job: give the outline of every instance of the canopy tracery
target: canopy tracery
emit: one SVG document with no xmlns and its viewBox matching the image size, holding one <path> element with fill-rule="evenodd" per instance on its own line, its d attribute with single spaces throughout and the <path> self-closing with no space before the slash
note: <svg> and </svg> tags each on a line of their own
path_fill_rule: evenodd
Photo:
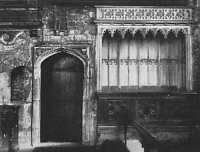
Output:
<svg viewBox="0 0 200 152">
<path fill-rule="evenodd" d="M 116 28 L 110 27 L 112 28 L 102 28 L 101 35 L 103 36 L 106 32 L 110 34 L 112 38 L 116 33 L 120 34 L 123 39 L 127 33 L 132 35 L 134 38 L 135 34 L 139 32 L 144 38 L 150 33 L 152 33 L 155 38 L 158 34 L 158 33 L 162 34 L 165 39 L 168 37 L 169 33 L 173 33 L 176 38 L 179 34 L 187 35 L 189 33 L 188 28 L 145 28 L 147 27 L 141 28 L 125 28 L 127 27 L 120 28 Z"/>
</svg>

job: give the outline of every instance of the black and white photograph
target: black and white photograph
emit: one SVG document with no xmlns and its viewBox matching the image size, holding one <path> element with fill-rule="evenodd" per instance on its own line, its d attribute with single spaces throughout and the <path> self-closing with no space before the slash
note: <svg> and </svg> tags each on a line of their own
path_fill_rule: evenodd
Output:
<svg viewBox="0 0 200 152">
<path fill-rule="evenodd" d="M 200 0 L 0 0 L 0 152 L 200 152 Z"/>
</svg>

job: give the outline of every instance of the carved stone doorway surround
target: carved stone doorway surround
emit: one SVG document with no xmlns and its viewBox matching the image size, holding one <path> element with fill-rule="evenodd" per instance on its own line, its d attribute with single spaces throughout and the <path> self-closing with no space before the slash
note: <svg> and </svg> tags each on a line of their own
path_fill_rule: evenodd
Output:
<svg viewBox="0 0 200 152">
<path fill-rule="evenodd" d="M 40 131 L 41 107 L 40 109 L 41 103 L 41 64 L 48 58 L 60 52 L 72 55 L 79 59 L 83 64 L 84 66 L 84 71 L 83 90 L 82 121 L 82 143 L 85 144 L 93 144 L 94 139 L 95 137 L 95 133 L 94 116 L 90 108 L 89 108 L 92 101 L 90 100 L 91 94 L 90 88 L 89 73 L 90 68 L 89 67 L 89 49 L 90 49 L 89 45 L 82 45 L 77 47 L 74 47 L 68 46 L 61 48 L 55 46 L 55 47 L 46 46 L 44 47 L 36 47 L 32 50 L 34 51 L 33 56 L 34 57 L 33 62 L 34 66 L 33 87 L 33 104 L 32 123 L 32 146 L 39 146 L 42 144 L 40 140 Z"/>
</svg>

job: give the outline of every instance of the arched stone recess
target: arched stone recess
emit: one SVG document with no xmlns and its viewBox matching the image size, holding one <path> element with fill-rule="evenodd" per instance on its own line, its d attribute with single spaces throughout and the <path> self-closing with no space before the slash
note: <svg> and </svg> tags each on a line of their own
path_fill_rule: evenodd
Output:
<svg viewBox="0 0 200 152">
<path fill-rule="evenodd" d="M 93 144 L 93 143 L 95 136 L 95 113 L 91 107 L 92 105 L 93 107 L 93 101 L 91 101 L 91 88 L 90 86 L 92 82 L 91 81 L 91 77 L 94 77 L 91 73 L 89 54 L 90 49 L 88 45 L 87 47 L 83 47 L 82 49 L 73 49 L 69 47 L 63 48 L 55 48 L 49 47 L 45 48 L 41 47 L 35 48 L 34 60 L 33 85 L 33 95 L 32 97 L 33 101 L 32 132 L 32 145 L 35 146 L 41 145 L 40 132 L 40 126 L 41 112 L 40 108 L 41 104 L 41 64 L 47 59 L 59 53 L 62 53 L 71 55 L 75 57 L 80 60 L 83 64 L 84 68 L 83 89 L 82 111 L 82 143 L 85 144 Z"/>
<path fill-rule="evenodd" d="M 15 66 L 11 66 L 9 63 L 6 68 L 7 69 L 2 68 L 2 67 L 6 65 L 1 65 L 1 66 L 0 77 L 1 81 L 0 82 L 0 104 L 5 104 L 12 105 L 17 104 L 15 105 L 20 105 L 24 103 L 31 102 L 31 93 L 32 83 L 31 81 L 32 73 L 29 66 L 22 63 L 21 64 L 18 62 L 20 64 L 15 64 Z"/>
<path fill-rule="evenodd" d="M 123 39 L 127 36 L 125 35 L 130 35 L 135 38 L 136 34 L 140 34 L 143 38 L 146 38 L 149 34 L 153 35 L 154 38 L 158 36 L 162 36 L 165 40 L 166 39 L 170 36 L 168 35 L 173 35 L 177 38 L 179 35 L 183 35 L 185 37 L 187 34 L 187 30 L 181 29 L 159 29 L 155 28 L 149 29 L 142 28 L 140 29 L 122 29 L 124 30 L 120 29 L 114 29 L 116 30 L 112 29 L 113 30 L 106 29 L 103 33 L 102 37 L 108 34 L 109 35 L 111 36 L 109 37 L 113 37 L 117 35 L 119 35 L 117 36 Z"/>
<path fill-rule="evenodd" d="M 21 103 L 31 102 L 31 78 L 32 74 L 29 68 L 25 66 L 20 66 L 18 67 L 13 69 L 11 73 L 11 102 L 14 103 L 18 104 Z"/>
<path fill-rule="evenodd" d="M 102 41 L 105 34 L 109 35 L 112 39 L 116 34 L 123 39 L 127 34 L 131 35 L 133 37 L 139 34 L 144 38 L 145 38 L 150 34 L 154 36 L 154 37 L 161 36 L 165 39 L 170 39 L 168 38 L 172 35 L 177 38 L 180 36 L 184 36 L 184 42 L 186 49 L 186 90 L 190 92 L 193 88 L 193 80 L 192 67 L 193 63 L 192 48 L 192 46 L 191 27 L 187 25 L 170 25 L 172 26 L 166 25 L 144 25 L 146 26 L 140 25 L 134 25 L 128 24 L 124 25 L 120 24 L 112 24 L 114 25 L 106 24 L 98 24 L 97 28 L 98 34 L 97 33 L 96 47 L 97 75 L 97 91 L 101 91 L 102 81 L 101 75 L 102 71 L 102 64 L 101 66 L 102 58 Z"/>
</svg>

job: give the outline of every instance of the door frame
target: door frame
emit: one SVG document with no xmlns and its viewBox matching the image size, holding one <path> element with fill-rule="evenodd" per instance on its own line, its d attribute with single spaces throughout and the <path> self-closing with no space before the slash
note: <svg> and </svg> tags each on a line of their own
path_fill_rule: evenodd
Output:
<svg viewBox="0 0 200 152">
<path fill-rule="evenodd" d="M 73 55 L 71 55 L 68 53 L 57 53 L 50 57 L 49 57 L 42 62 L 41 71 L 41 122 L 40 137 L 42 143 L 55 142 L 55 143 L 62 142 L 75 142 L 80 143 L 82 140 L 82 112 L 83 90 L 84 67 L 84 66 L 82 61 Z M 56 91 L 54 88 L 58 88 L 56 87 L 61 84 L 61 88 L 65 89 L 66 86 L 70 83 L 71 79 L 63 79 L 60 77 L 57 85 L 57 83 L 52 86 L 51 81 L 50 83 L 47 77 L 49 77 L 53 83 L 57 81 L 53 75 L 55 74 L 55 71 L 57 76 L 61 76 L 60 74 L 64 72 L 68 74 L 73 74 L 72 78 L 76 81 L 71 80 L 77 84 L 76 85 L 76 89 L 72 96 L 66 98 L 64 94 L 60 95 L 64 97 L 59 98 L 50 97 L 49 95 Z M 47 121 L 46 114 L 49 112 L 54 115 L 59 114 L 59 111 L 64 109 L 67 104 L 72 105 L 77 110 L 78 114 L 73 112 L 73 116 L 68 118 L 69 110 L 62 114 L 65 118 L 65 120 L 58 116 L 54 117 L 59 121 L 59 119 L 62 119 L 61 126 L 52 132 L 45 132 L 56 127 L 58 127 L 55 121 L 53 121 L 50 117 L 50 121 Z M 70 119 L 74 116 L 77 116 L 78 124 L 73 123 L 73 119 Z M 56 100 L 65 105 L 58 108 Z M 73 97 L 77 95 L 79 100 L 73 101 Z M 72 69 L 71 69 L 72 65 L 76 70 L 74 74 Z M 56 110 L 56 113 L 49 109 L 50 107 Z M 62 65 L 62 61 L 66 61 L 64 65 Z M 53 66 L 55 65 L 59 65 L 58 68 Z M 61 133 L 59 134 L 56 133 L 56 130 Z M 70 69 L 68 69 L 68 65 L 70 65 Z M 78 102 L 78 105 L 76 104 L 74 102 Z M 67 62 L 71 60 L 73 62 Z M 46 92 L 46 88 L 49 88 Z M 79 81 L 78 84 L 75 82 Z M 53 90 L 53 92 L 48 92 Z M 55 100 L 50 100 L 52 99 L 57 99 Z M 78 76 L 78 79 L 75 77 Z M 70 88 L 67 89 L 70 91 Z M 57 72 L 57 68 L 59 69 Z M 75 85 L 74 83 L 71 85 Z M 68 125 L 64 124 L 67 123 Z M 76 129 L 74 128 L 79 127 Z M 77 135 L 75 136 L 72 135 Z"/>
<path fill-rule="evenodd" d="M 48 58 L 54 55 L 62 52 L 68 54 L 72 55 L 77 58 L 82 62 L 84 67 L 83 88 L 82 112 L 82 143 L 85 144 L 91 144 L 94 139 L 95 135 L 95 128 L 94 122 L 95 118 L 88 108 L 88 103 L 90 99 L 91 93 L 89 85 L 90 85 L 89 76 L 90 70 L 88 62 L 89 64 L 89 54 L 90 46 L 79 49 L 63 48 L 59 48 L 53 49 L 51 46 L 51 49 L 47 49 L 37 57 L 38 56 L 34 55 L 35 61 L 33 61 L 34 66 L 33 73 L 33 77 L 32 100 L 33 98 L 32 105 L 32 128 L 31 132 L 32 136 L 31 137 L 32 145 L 33 147 L 38 146 L 42 144 L 40 140 L 40 131 L 41 111 L 41 104 L 40 106 L 41 100 L 41 64 Z M 34 49 L 35 53 L 37 50 L 41 51 L 43 47 L 35 47 Z"/>
</svg>

